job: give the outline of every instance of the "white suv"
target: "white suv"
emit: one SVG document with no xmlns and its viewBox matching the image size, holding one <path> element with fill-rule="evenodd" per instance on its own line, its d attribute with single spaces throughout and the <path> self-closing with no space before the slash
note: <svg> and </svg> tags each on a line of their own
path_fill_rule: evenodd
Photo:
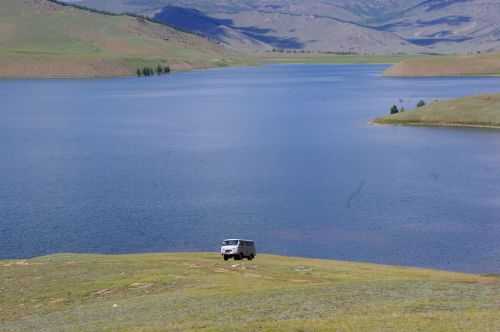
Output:
<svg viewBox="0 0 500 332">
<path fill-rule="evenodd" d="M 255 245 L 254 241 L 249 240 L 235 239 L 227 239 L 222 242 L 221 251 L 221 255 L 223 256 L 224 260 L 228 260 L 229 258 L 233 258 L 236 260 L 240 260 L 244 258 L 251 260 L 256 256 L 256 252 Z"/>
</svg>

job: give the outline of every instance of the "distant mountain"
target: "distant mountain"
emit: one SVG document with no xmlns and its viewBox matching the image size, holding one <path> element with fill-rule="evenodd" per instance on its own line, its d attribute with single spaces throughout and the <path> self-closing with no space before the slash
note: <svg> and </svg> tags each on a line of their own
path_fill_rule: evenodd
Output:
<svg viewBox="0 0 500 332">
<path fill-rule="evenodd" d="M 137 0 L 82 0 L 78 2 L 88 6 L 119 12 L 126 11 L 145 14 L 165 23 L 204 35 L 235 49 L 266 50 L 274 48 L 343 52 L 372 53 L 457 53 L 500 50 L 500 1 L 483 0 L 276 0 Z"/>
<path fill-rule="evenodd" d="M 138 68 L 146 66 L 153 67 L 169 65 L 173 69 L 187 69 L 195 67 L 206 67 L 226 64 L 232 60 L 225 49 L 202 38 L 138 17 L 97 13 L 66 6 L 46 0 L 1 0 L 0 9 L 0 77 L 10 77 L 111 76 L 135 74 Z"/>
<path fill-rule="evenodd" d="M 395 16 L 383 22 L 379 22 L 375 27 L 381 30 L 396 33 L 414 44 L 419 45 L 437 52 L 452 52 L 465 53 L 471 51 L 491 51 L 500 49 L 500 1 L 482 0 L 426 0 L 402 11 Z"/>
</svg>

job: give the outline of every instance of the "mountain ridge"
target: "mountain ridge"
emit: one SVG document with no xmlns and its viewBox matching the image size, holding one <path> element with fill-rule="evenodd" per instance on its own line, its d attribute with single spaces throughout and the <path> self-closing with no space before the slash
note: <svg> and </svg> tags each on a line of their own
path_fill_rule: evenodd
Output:
<svg viewBox="0 0 500 332">
<path fill-rule="evenodd" d="M 95 8 L 105 8 L 112 11 L 129 11 L 146 15 L 179 28 L 194 32 L 190 25 L 198 19 L 217 21 L 216 29 L 197 32 L 230 48 L 257 51 L 269 51 L 276 48 L 312 51 L 390 54 L 403 53 L 470 53 L 478 51 L 485 52 L 500 50 L 500 24 L 496 18 L 500 13 L 500 4 L 485 0 L 409 0 L 404 2 L 391 0 L 357 0 L 353 1 L 341 0 L 301 0 L 291 1 L 283 0 L 211 1 L 177 0 L 112 0 L 105 2 L 94 0 L 82 0 L 77 2 Z M 186 12 L 197 11 L 195 16 L 185 16 Z M 258 32 L 247 32 L 249 28 Z M 180 8 L 185 9 L 181 14 Z"/>
</svg>

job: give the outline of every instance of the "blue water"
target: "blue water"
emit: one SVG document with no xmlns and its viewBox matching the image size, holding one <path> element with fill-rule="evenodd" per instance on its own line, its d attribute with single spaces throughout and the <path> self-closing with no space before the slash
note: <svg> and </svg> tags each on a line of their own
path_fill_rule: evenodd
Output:
<svg viewBox="0 0 500 332">
<path fill-rule="evenodd" d="M 0 81 L 0 258 L 28 257 L 60 252 L 126 253 L 131 252 L 215 250 L 222 238 L 239 237 L 255 239 L 260 252 L 419 266 L 476 272 L 500 272 L 500 131 L 490 130 L 369 126 L 369 119 L 388 113 L 390 105 L 401 102 L 409 109 L 421 98 L 427 101 L 500 90 L 500 78 L 393 79 L 380 77 L 385 66 L 361 65 L 279 65 L 262 67 L 196 71 L 146 79 Z"/>
</svg>

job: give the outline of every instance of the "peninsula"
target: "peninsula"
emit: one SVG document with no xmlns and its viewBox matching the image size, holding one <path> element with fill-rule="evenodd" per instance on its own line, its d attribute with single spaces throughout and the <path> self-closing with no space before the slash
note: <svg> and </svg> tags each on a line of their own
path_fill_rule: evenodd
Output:
<svg viewBox="0 0 500 332">
<path fill-rule="evenodd" d="M 494 128 L 500 128 L 500 94 L 489 94 L 485 95 L 473 96 L 444 101 L 435 101 L 423 107 L 412 110 L 386 116 L 375 119 L 372 123 L 381 124 L 406 125 L 429 126 L 473 127 Z"/>
</svg>

